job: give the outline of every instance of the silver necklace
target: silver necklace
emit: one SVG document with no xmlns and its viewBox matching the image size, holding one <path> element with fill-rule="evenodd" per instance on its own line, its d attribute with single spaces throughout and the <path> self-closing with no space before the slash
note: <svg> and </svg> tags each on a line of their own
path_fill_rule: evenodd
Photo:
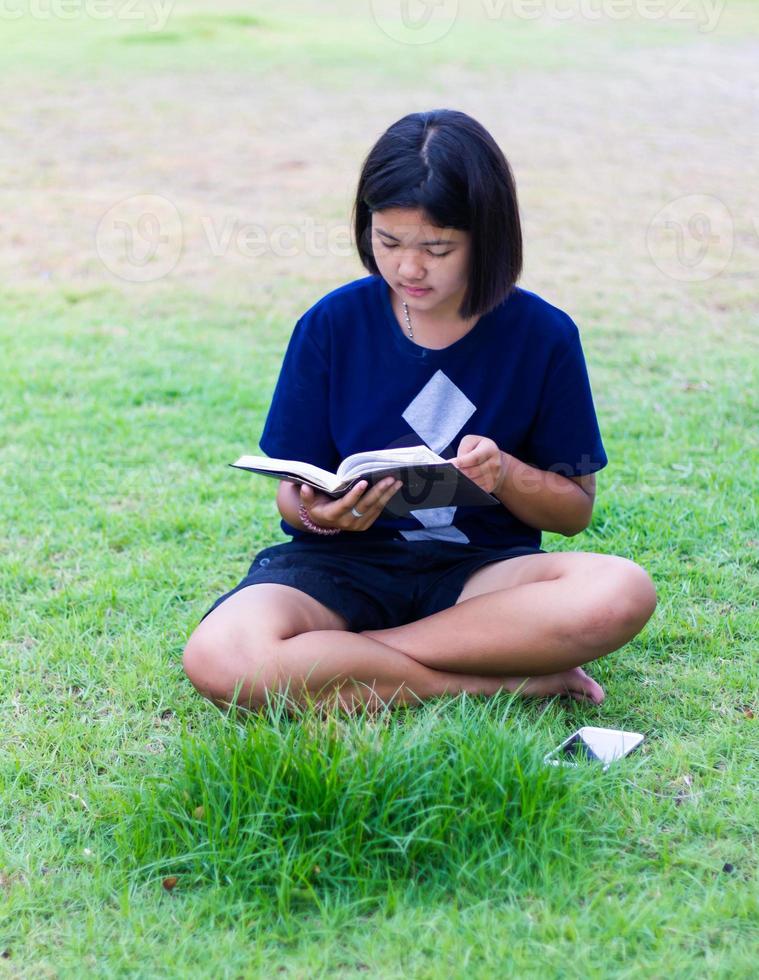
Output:
<svg viewBox="0 0 759 980">
<path fill-rule="evenodd" d="M 405 301 L 402 301 L 403 308 L 406 321 L 409 333 L 409 335 L 413 340 L 413 330 L 410 319 L 408 307 Z"/>
</svg>

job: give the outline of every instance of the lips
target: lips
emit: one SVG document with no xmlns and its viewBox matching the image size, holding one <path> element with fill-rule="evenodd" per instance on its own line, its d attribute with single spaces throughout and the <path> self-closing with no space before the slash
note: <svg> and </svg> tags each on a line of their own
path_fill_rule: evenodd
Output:
<svg viewBox="0 0 759 980">
<path fill-rule="evenodd" d="M 420 293 L 430 291 L 430 287 L 419 287 L 409 286 L 405 284 L 402 284 L 402 287 L 408 291 L 414 293 Z"/>
</svg>

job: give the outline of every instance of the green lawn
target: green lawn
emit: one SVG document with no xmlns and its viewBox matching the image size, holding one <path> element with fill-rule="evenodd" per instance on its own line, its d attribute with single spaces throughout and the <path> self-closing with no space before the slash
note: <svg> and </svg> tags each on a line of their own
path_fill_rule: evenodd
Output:
<svg viewBox="0 0 759 980">
<path fill-rule="evenodd" d="M 586 238 L 553 269 L 524 282 L 566 308 L 580 325 L 610 465 L 601 474 L 593 525 L 573 540 L 546 534 L 544 548 L 622 554 L 644 565 L 656 582 L 660 603 L 650 623 L 632 643 L 589 669 L 608 692 L 603 706 L 458 698 L 378 719 L 288 721 L 275 711 L 241 726 L 201 701 L 181 673 L 183 642 L 215 597 L 235 583 L 257 549 L 281 539 L 271 485 L 225 466 L 256 445 L 294 316 L 340 279 L 315 285 L 307 256 L 282 269 L 273 300 L 228 293 L 210 266 L 204 289 L 189 277 L 130 287 L 111 278 L 45 278 L 4 286 L 0 298 L 0 471 L 3 529 L 0 557 L 0 683 L 4 704 L 0 744 L 0 976 L 116 976 L 647 977 L 749 977 L 755 973 L 759 915 L 756 830 L 758 751 L 756 412 L 755 304 L 745 235 L 726 274 L 692 286 L 642 271 L 625 283 L 599 261 L 593 283 L 574 272 L 599 239 Z M 88 63 L 107 73 L 160 70 L 134 54 L 140 41 L 120 41 L 111 60 L 92 36 L 110 26 L 39 35 L 19 22 L 0 22 L 0 32 L 24 38 L 30 60 L 5 52 L 12 72 L 67 78 Z M 607 773 L 547 770 L 541 755 L 581 723 L 645 731 L 644 751 Z M 641 26 L 580 32 L 602 75 L 613 50 L 713 44 L 732 52 L 731 24 L 756 22 L 746 4 L 736 4 L 717 38 Z M 318 61 L 340 29 L 334 5 L 322 16 L 313 46 L 301 19 L 289 35 L 293 48 Z M 356 71 L 371 37 L 359 16 L 349 24 L 336 71 Z M 239 60 L 224 62 L 229 19 L 204 41 L 204 57 L 245 73 L 244 40 L 229 41 Z M 519 69 L 557 70 L 540 59 L 540 28 L 527 25 Z M 178 41 L 150 42 L 166 73 L 187 71 Z M 212 16 L 201 4 L 188 4 L 165 30 L 180 33 Z M 378 48 L 373 68 L 402 91 L 388 48 Z M 610 248 L 634 216 L 623 209 L 602 229 Z M 467 19 L 460 39 L 476 72 L 477 25 Z M 532 255 L 546 253 L 539 215 L 531 211 Z M 737 171 L 718 175 L 724 196 L 743 176 Z M 424 55 L 444 66 L 451 47 Z M 495 69 L 484 47 L 483 77 Z M 704 180 L 692 192 L 718 191 Z M 557 200 L 569 221 L 573 204 Z M 32 228 L 44 250 L 44 227 Z"/>
<path fill-rule="evenodd" d="M 66 19 L 43 15 L 36 19 L 4 17 L 0 20 L 0 37 L 4 41 L 0 64 L 12 69 L 38 68 L 53 75 L 173 72 L 244 70 L 254 80 L 262 74 L 285 72 L 312 84 L 316 71 L 320 81 L 354 87 L 359 66 L 364 84 L 382 82 L 389 76 L 408 85 L 418 82 L 420 65 L 427 68 L 460 66 L 475 69 L 588 68 L 613 70 L 616 56 L 633 46 L 647 48 L 709 41 L 720 44 L 736 41 L 757 24 L 753 0 L 728 0 L 727 4 L 680 3 L 683 18 L 634 16 L 635 4 L 617 0 L 628 16 L 600 18 L 565 17 L 556 22 L 541 18 L 515 16 L 520 4 L 488 0 L 461 0 L 447 3 L 445 10 L 459 9 L 451 28 L 433 43 L 400 45 L 396 38 L 407 36 L 394 25 L 392 0 L 375 0 L 377 21 L 371 15 L 372 5 L 333 0 L 318 8 L 309 0 L 290 0 L 278 5 L 182 1 L 149 3 L 143 0 L 125 6 L 124 17 L 86 17 L 87 0 L 69 3 L 76 15 Z M 56 5 L 37 0 L 36 7 L 44 11 Z M 601 10 L 601 0 L 593 4 L 585 0 L 585 8 Z M 571 9 L 571 3 L 552 5 L 558 11 Z M 670 0 L 659 9 L 678 7 Z M 710 29 L 714 9 L 716 30 Z M 128 16 L 129 8 L 143 16 Z"/>
</svg>

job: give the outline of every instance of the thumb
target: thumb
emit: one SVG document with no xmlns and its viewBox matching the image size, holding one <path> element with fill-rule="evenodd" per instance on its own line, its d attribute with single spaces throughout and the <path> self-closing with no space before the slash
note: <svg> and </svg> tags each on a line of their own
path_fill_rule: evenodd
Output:
<svg viewBox="0 0 759 980">
<path fill-rule="evenodd" d="M 312 487 L 310 485 L 303 483 L 300 488 L 300 495 L 303 500 L 306 501 L 312 500 L 314 492 Z"/>
<path fill-rule="evenodd" d="M 457 459 L 465 455 L 472 450 L 479 444 L 481 437 L 475 434 L 467 434 L 460 440 L 457 451 Z"/>
</svg>

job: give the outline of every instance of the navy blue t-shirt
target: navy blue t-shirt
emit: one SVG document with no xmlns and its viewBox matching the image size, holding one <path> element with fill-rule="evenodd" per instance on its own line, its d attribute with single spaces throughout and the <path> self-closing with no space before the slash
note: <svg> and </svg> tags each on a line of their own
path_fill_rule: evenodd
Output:
<svg viewBox="0 0 759 980">
<path fill-rule="evenodd" d="M 489 437 L 504 451 L 533 466 L 573 477 L 602 469 L 608 463 L 598 425 L 578 330 L 569 316 L 534 293 L 518 287 L 459 340 L 441 350 L 421 347 L 404 332 L 392 309 L 388 284 L 375 274 L 345 284 L 320 299 L 298 321 L 291 336 L 259 445 L 269 457 L 307 461 L 334 473 L 344 457 L 356 452 L 424 443 L 445 458 L 454 458 L 461 438 L 468 433 Z M 417 511 L 410 517 L 382 516 L 365 532 L 344 532 L 325 541 L 367 537 L 460 542 L 501 548 L 519 545 L 541 546 L 541 531 L 522 523 L 503 506 L 451 507 Z M 282 531 L 296 539 L 314 539 L 314 535 L 281 521 Z"/>
</svg>

